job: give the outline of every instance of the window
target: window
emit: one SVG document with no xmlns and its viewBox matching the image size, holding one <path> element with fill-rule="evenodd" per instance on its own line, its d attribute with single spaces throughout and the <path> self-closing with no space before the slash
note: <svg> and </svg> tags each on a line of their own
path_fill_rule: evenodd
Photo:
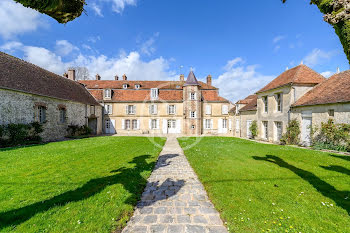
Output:
<svg viewBox="0 0 350 233">
<path fill-rule="evenodd" d="M 190 100 L 196 100 L 196 93 L 192 92 L 191 94 L 190 92 Z"/>
<path fill-rule="evenodd" d="M 240 122 L 237 118 L 236 123 L 236 132 L 239 132 L 240 128 Z"/>
<path fill-rule="evenodd" d="M 111 98 L 111 89 L 106 89 L 104 92 L 104 97 L 107 98 Z"/>
<path fill-rule="evenodd" d="M 223 119 L 222 122 L 222 127 L 223 129 L 227 129 L 227 119 Z"/>
<path fill-rule="evenodd" d="M 170 130 L 170 128 L 175 129 L 176 127 L 176 120 L 168 120 L 167 122 L 167 126 Z"/>
<path fill-rule="evenodd" d="M 126 114 L 131 115 L 135 114 L 136 110 L 136 106 L 132 105 L 127 105 L 126 108 Z"/>
<path fill-rule="evenodd" d="M 211 109 L 211 105 L 206 105 L 206 115 L 211 115 L 212 111 Z"/>
<path fill-rule="evenodd" d="M 61 123 L 65 123 L 66 121 L 66 109 L 64 108 L 60 108 L 59 111 L 59 122 Z"/>
<path fill-rule="evenodd" d="M 156 115 L 157 113 L 157 105 L 153 104 L 148 107 L 150 108 L 149 111 L 151 115 Z"/>
<path fill-rule="evenodd" d="M 169 105 L 168 107 L 168 111 L 169 115 L 174 115 L 175 113 L 175 105 Z"/>
<path fill-rule="evenodd" d="M 277 110 L 278 112 L 282 112 L 282 95 L 283 94 L 280 93 L 276 94 L 276 96 Z"/>
<path fill-rule="evenodd" d="M 264 136 L 264 139 L 268 139 L 268 122 L 267 121 L 263 121 Z"/>
<path fill-rule="evenodd" d="M 196 111 L 190 111 L 190 118 L 196 118 Z"/>
<path fill-rule="evenodd" d="M 156 119 L 152 119 L 151 122 L 151 129 L 158 129 L 158 120 Z"/>
<path fill-rule="evenodd" d="M 95 115 L 95 105 L 90 105 L 90 115 Z"/>
<path fill-rule="evenodd" d="M 330 117 L 334 117 L 334 109 L 330 109 L 329 108 L 328 113 Z"/>
<path fill-rule="evenodd" d="M 123 84 L 123 89 L 127 89 L 128 88 L 128 84 Z"/>
<path fill-rule="evenodd" d="M 280 141 L 280 140 L 282 137 L 282 122 L 275 122 L 276 130 L 276 141 Z"/>
<path fill-rule="evenodd" d="M 42 106 L 38 106 L 38 119 L 39 123 L 43 124 L 44 123 L 46 122 L 46 107 Z"/>
<path fill-rule="evenodd" d="M 136 120 L 132 120 L 132 129 L 138 129 L 138 121 Z"/>
<path fill-rule="evenodd" d="M 264 107 L 264 112 L 267 113 L 268 111 L 268 98 L 269 97 L 265 96 L 261 99 L 263 99 Z"/>
<path fill-rule="evenodd" d="M 205 119 L 204 122 L 204 128 L 207 129 L 211 129 L 212 127 L 212 123 L 211 119 Z"/>
<path fill-rule="evenodd" d="M 112 115 L 113 113 L 112 105 L 110 104 L 105 104 L 105 114 Z"/>
<path fill-rule="evenodd" d="M 135 89 L 140 89 L 140 84 L 136 84 L 135 87 Z"/>
<path fill-rule="evenodd" d="M 131 128 L 130 124 L 130 120 L 125 120 L 125 129 L 130 129 Z"/>
<path fill-rule="evenodd" d="M 194 129 L 195 129 L 195 125 L 192 125 L 191 128 Z"/>
<path fill-rule="evenodd" d="M 223 115 L 227 115 L 228 113 L 228 106 L 227 105 L 223 105 L 222 108 L 222 113 Z"/>
<path fill-rule="evenodd" d="M 152 88 L 151 91 L 151 99 L 157 99 L 158 97 L 158 89 L 156 88 Z"/>
</svg>

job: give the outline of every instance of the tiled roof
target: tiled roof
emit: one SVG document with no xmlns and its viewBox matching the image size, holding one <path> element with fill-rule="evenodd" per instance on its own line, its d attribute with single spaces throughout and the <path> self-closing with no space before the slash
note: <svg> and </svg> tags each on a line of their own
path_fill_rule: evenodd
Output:
<svg viewBox="0 0 350 233">
<path fill-rule="evenodd" d="M 135 89 L 135 85 L 137 84 L 141 85 L 140 89 L 149 89 L 153 88 L 164 89 L 178 89 L 182 90 L 185 83 L 186 82 L 178 81 L 132 81 L 126 80 L 128 81 L 122 80 L 83 80 L 79 81 L 79 82 L 85 85 L 86 85 L 87 89 L 123 89 L 123 84 L 128 84 L 128 89 Z M 218 89 L 215 87 L 199 81 L 199 83 L 201 87 L 201 89 L 216 90 Z"/>
<path fill-rule="evenodd" d="M 257 96 L 255 95 L 250 95 L 244 99 L 238 101 L 236 104 L 248 104 L 251 100 L 252 99 L 253 99 Z"/>
<path fill-rule="evenodd" d="M 215 90 L 203 90 L 202 92 L 202 96 L 204 101 L 213 102 L 227 102 L 229 103 L 230 101 L 224 98 L 219 96 L 217 91 Z"/>
<path fill-rule="evenodd" d="M 304 95 L 295 103 L 291 106 L 298 106 L 313 105 L 326 104 L 337 103 L 350 102 L 350 70 L 334 75 L 325 81 L 321 83 L 316 86 L 311 90 Z"/>
<path fill-rule="evenodd" d="M 195 85 L 200 86 L 200 85 L 192 70 L 191 70 L 184 85 L 185 86 Z"/>
<path fill-rule="evenodd" d="M 44 96 L 78 102 L 86 104 L 98 105 L 97 101 L 93 97 L 80 83 L 76 82 L 55 74 L 30 63 L 14 57 L 0 51 L 0 88 L 8 89 Z"/>
<path fill-rule="evenodd" d="M 321 75 L 310 68 L 304 65 L 300 65 L 296 67 L 295 67 L 284 72 L 268 84 L 263 88 L 256 93 L 258 93 L 274 89 L 285 85 L 292 84 L 310 84 L 315 85 L 320 83 L 326 79 Z"/>
<path fill-rule="evenodd" d="M 257 109 L 257 95 L 252 95 L 254 96 L 250 96 L 250 98 L 248 100 L 247 104 L 239 110 L 240 112 L 247 111 L 256 111 Z"/>
</svg>

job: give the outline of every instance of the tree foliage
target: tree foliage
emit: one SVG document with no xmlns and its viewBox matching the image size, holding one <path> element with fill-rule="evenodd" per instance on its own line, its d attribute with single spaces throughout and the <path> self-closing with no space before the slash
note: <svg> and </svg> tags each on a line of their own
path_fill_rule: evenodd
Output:
<svg viewBox="0 0 350 233">
<path fill-rule="evenodd" d="M 46 14 L 55 19 L 60 23 L 66 23 L 73 20 L 81 15 L 84 10 L 85 0 L 13 0 L 16 2 L 20 3 L 24 6 L 34 9 L 42 13 Z"/>
<path fill-rule="evenodd" d="M 315 4 L 324 15 L 324 20 L 331 25 L 332 25 L 341 42 L 342 46 L 350 64 L 350 0 L 311 0 L 310 4 Z M 283 4 L 288 0 L 282 0 Z"/>
<path fill-rule="evenodd" d="M 257 122 L 255 119 L 251 124 L 249 128 L 251 135 L 252 138 L 254 139 L 258 134 L 258 129 Z"/>
<path fill-rule="evenodd" d="M 294 119 L 288 123 L 286 130 L 286 133 L 282 135 L 281 141 L 280 139 L 281 144 L 295 145 L 299 144 L 300 140 L 300 133 L 301 133 L 300 129 L 300 125 L 298 120 Z"/>
</svg>

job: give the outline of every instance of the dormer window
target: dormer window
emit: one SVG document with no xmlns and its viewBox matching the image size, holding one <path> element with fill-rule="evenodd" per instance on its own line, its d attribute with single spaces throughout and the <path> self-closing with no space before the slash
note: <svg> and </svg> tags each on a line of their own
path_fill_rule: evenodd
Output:
<svg viewBox="0 0 350 233">
<path fill-rule="evenodd" d="M 110 99 L 111 97 L 111 89 L 105 89 L 104 92 L 104 98 L 106 98 Z"/>
<path fill-rule="evenodd" d="M 136 84 L 135 87 L 135 89 L 140 89 L 141 85 L 140 84 Z"/>
<path fill-rule="evenodd" d="M 151 91 L 151 99 L 154 99 L 152 100 L 157 99 L 158 99 L 158 88 L 152 88 Z"/>
<path fill-rule="evenodd" d="M 128 84 L 123 84 L 123 89 L 127 89 L 128 88 Z"/>
</svg>

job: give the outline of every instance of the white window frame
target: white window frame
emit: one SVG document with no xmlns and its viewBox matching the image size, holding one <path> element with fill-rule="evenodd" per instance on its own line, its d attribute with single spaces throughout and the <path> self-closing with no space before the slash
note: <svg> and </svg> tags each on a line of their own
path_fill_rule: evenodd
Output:
<svg viewBox="0 0 350 233">
<path fill-rule="evenodd" d="M 127 119 L 125 121 L 125 130 L 130 130 L 131 128 L 131 120 Z"/>
<path fill-rule="evenodd" d="M 138 120 L 134 119 L 132 121 L 131 119 L 131 124 L 132 130 L 137 130 L 138 128 Z"/>
<path fill-rule="evenodd" d="M 151 88 L 151 99 L 153 100 L 158 99 L 158 88 Z"/>
<path fill-rule="evenodd" d="M 236 119 L 236 132 L 238 133 L 240 130 L 240 120 L 238 119 Z"/>
<path fill-rule="evenodd" d="M 229 113 L 228 109 L 228 105 L 222 105 L 222 115 L 228 115 L 228 111 Z"/>
<path fill-rule="evenodd" d="M 222 127 L 223 129 L 227 129 L 227 125 L 228 121 L 227 119 L 222 119 Z"/>
<path fill-rule="evenodd" d="M 196 118 L 197 116 L 196 111 L 190 111 L 190 116 L 188 117 L 192 118 Z"/>
<path fill-rule="evenodd" d="M 113 113 L 113 108 L 112 104 L 105 104 L 105 114 L 108 115 L 112 115 Z"/>
<path fill-rule="evenodd" d="M 168 105 L 168 114 L 171 115 L 175 115 L 176 113 L 176 106 L 174 105 Z"/>
<path fill-rule="evenodd" d="M 123 86 L 123 89 L 127 89 L 128 88 L 128 84 L 123 84 L 122 88 Z"/>
<path fill-rule="evenodd" d="M 212 120 L 210 119 L 204 119 L 204 128 L 207 129 L 212 129 Z"/>
<path fill-rule="evenodd" d="M 211 115 L 212 113 L 212 106 L 208 104 L 206 106 L 206 115 Z"/>
<path fill-rule="evenodd" d="M 158 113 L 158 108 L 157 110 L 158 106 L 156 104 L 152 104 L 148 107 L 150 108 L 149 111 L 151 115 L 157 115 Z"/>
<path fill-rule="evenodd" d="M 196 93 L 195 92 L 191 92 L 190 95 L 190 100 L 196 100 Z"/>
<path fill-rule="evenodd" d="M 135 115 L 136 113 L 136 106 L 134 105 L 126 105 L 127 110 L 125 111 L 127 111 L 127 115 Z"/>
<path fill-rule="evenodd" d="M 263 137 L 264 139 L 268 140 L 268 135 L 269 137 L 268 132 L 268 121 L 264 121 L 262 122 L 263 126 L 264 133 Z"/>
<path fill-rule="evenodd" d="M 108 99 L 112 98 L 111 97 L 112 90 L 110 89 L 105 89 L 104 92 L 104 98 Z"/>
<path fill-rule="evenodd" d="M 264 96 L 262 97 L 264 105 L 264 110 L 263 108 L 264 112 L 264 113 L 268 113 L 268 96 Z"/>
<path fill-rule="evenodd" d="M 277 112 L 282 112 L 283 108 L 281 107 L 283 107 L 282 98 L 282 93 L 277 93 L 276 96 L 276 103 L 277 109 L 276 107 Z"/>
<path fill-rule="evenodd" d="M 157 119 L 151 119 L 151 128 L 152 130 L 159 129 L 159 120 Z"/>
</svg>

